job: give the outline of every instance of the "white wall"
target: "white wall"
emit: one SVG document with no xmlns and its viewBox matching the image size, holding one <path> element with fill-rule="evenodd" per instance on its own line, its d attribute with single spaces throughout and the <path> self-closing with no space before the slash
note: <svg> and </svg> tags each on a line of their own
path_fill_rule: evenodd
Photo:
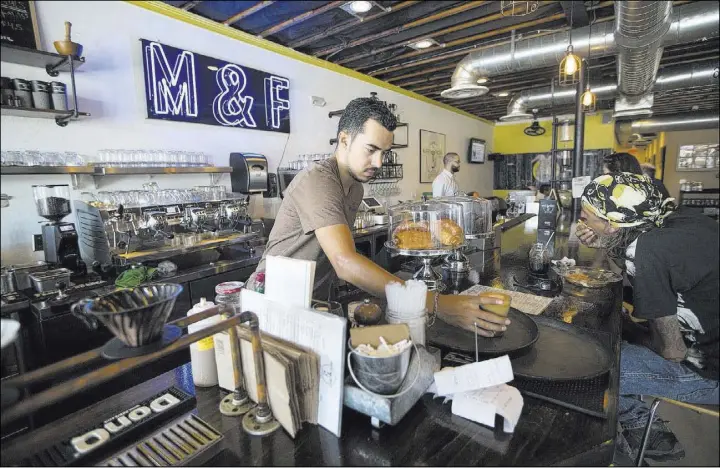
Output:
<svg viewBox="0 0 720 468">
<path fill-rule="evenodd" d="M 73 24 L 73 40 L 84 45 L 85 65 L 76 73 L 80 109 L 93 116 L 61 128 L 54 121 L 3 116 L 1 122 L 2 150 L 33 149 L 45 151 L 75 151 L 89 156 L 104 148 L 154 148 L 202 151 L 212 155 L 215 165 L 227 165 L 230 151 L 258 152 L 267 156 L 272 171 L 278 166 L 287 139 L 285 161 L 294 159 L 298 154 L 330 152 L 329 139 L 335 136 L 338 118 L 328 119 L 327 111 L 341 109 L 352 99 L 377 91 L 380 99 L 397 104 L 402 120 L 409 123 L 409 148 L 398 150 L 399 162 L 404 163 L 403 200 L 430 190 L 430 184 L 419 184 L 419 130 L 424 129 L 447 134 L 447 151 L 456 151 L 465 158 L 469 137 L 485 139 L 491 147 L 492 127 L 484 123 L 338 73 L 303 63 L 123 2 L 95 2 L 41 1 L 36 3 L 40 31 L 44 49 L 54 51 L 52 42 L 63 37 L 65 19 Z M 140 37 L 288 77 L 291 84 L 291 135 L 286 134 L 146 119 Z M 69 183 L 69 176 L 1 176 L 2 192 L 13 197 L 8 208 L 2 209 L 2 265 L 42 258 L 42 253 L 31 252 L 31 235 L 40 231 L 39 218 L 35 213 L 30 185 L 40 183 Z M 482 165 L 464 165 L 458 177 L 461 190 L 478 190 L 483 195 L 492 195 L 492 166 L 491 162 Z M 154 180 L 163 188 L 186 187 L 209 184 L 207 175 L 156 176 Z M 43 70 L 2 63 L 2 76 L 50 81 Z M 100 190 L 139 188 L 150 176 L 105 177 Z M 312 107 L 311 96 L 321 96 L 328 102 L 325 107 Z M 254 200 L 254 216 L 262 216 L 264 209 L 261 200 Z M 69 83 L 69 75 L 62 74 L 56 79 Z M 94 190 L 88 180 L 85 190 Z M 221 182 L 230 185 L 226 174 Z"/>
</svg>

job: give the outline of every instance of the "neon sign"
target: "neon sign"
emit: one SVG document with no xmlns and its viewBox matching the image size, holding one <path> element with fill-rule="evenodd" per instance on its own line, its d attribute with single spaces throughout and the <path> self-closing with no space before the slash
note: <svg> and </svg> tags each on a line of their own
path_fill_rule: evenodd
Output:
<svg viewBox="0 0 720 468">
<path fill-rule="evenodd" d="M 141 39 L 142 44 L 147 113 L 148 118 L 250 129 L 290 133 L 290 117 L 289 80 L 283 77 L 147 40 Z"/>
</svg>

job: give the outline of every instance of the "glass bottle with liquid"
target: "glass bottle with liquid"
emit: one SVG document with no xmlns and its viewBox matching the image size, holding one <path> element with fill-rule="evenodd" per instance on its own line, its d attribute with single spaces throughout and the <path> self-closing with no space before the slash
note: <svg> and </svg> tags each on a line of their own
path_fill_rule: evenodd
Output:
<svg viewBox="0 0 720 468">
<path fill-rule="evenodd" d="M 531 272 L 538 274 L 544 274 L 548 272 L 551 261 L 548 249 L 543 243 L 537 243 L 532 246 L 529 255 L 529 268 Z"/>
</svg>

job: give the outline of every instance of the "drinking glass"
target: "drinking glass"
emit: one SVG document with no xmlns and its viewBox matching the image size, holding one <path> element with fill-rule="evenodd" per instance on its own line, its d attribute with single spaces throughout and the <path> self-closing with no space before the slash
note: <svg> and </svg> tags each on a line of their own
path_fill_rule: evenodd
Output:
<svg viewBox="0 0 720 468">
<path fill-rule="evenodd" d="M 344 314 L 342 306 L 339 302 L 333 301 L 324 301 L 312 299 L 312 309 L 317 311 L 326 312 L 340 317 L 344 317 Z"/>
</svg>

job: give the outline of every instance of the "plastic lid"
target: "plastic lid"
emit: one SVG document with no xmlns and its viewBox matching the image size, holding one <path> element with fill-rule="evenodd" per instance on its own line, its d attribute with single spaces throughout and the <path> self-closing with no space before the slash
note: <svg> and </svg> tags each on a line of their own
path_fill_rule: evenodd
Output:
<svg viewBox="0 0 720 468">
<path fill-rule="evenodd" d="M 244 282 L 236 281 L 229 282 L 224 282 L 217 285 L 215 289 L 216 294 L 235 294 L 240 292 L 244 286 Z"/>
</svg>

